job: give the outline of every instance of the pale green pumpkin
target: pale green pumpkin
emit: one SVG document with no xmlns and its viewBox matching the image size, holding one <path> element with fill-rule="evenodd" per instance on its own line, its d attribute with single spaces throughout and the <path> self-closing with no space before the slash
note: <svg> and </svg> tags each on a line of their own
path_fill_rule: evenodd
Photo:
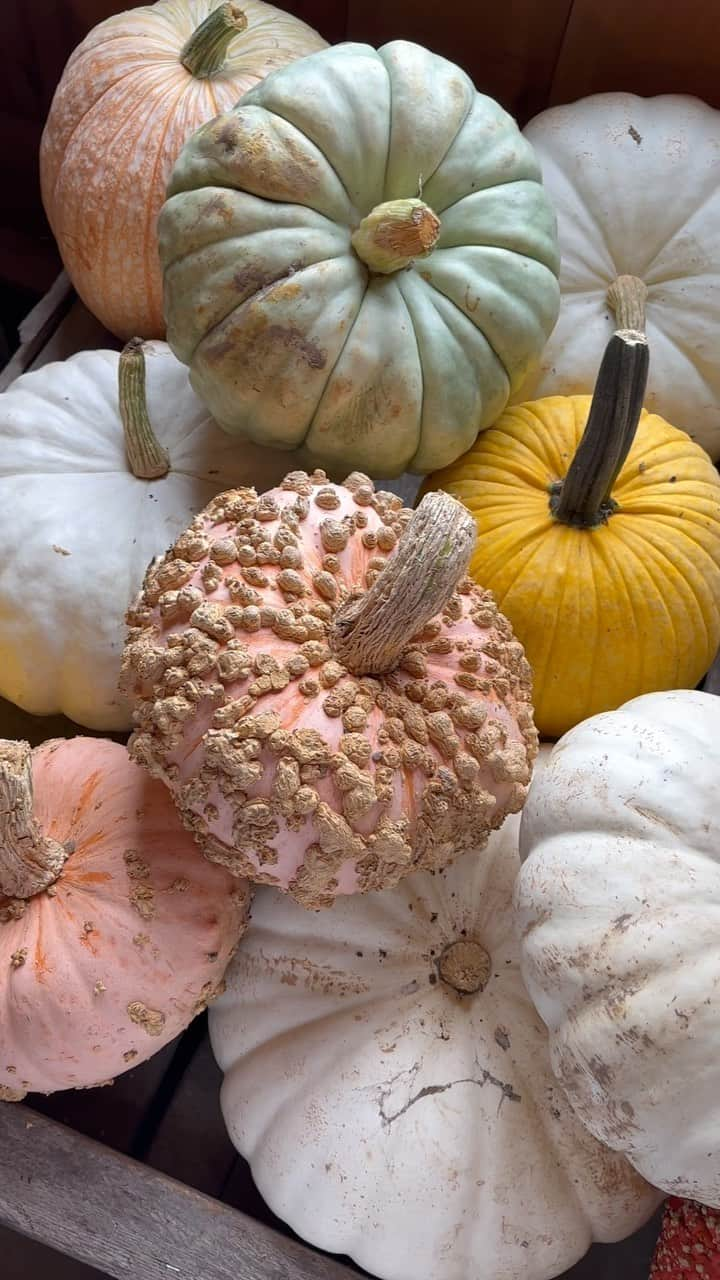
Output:
<svg viewBox="0 0 720 1280">
<path fill-rule="evenodd" d="M 424 473 L 452 462 L 497 417 L 544 347 L 559 312 L 558 259 L 555 219 L 532 148 L 500 105 L 480 93 L 460 68 L 412 43 L 396 41 L 379 50 L 350 42 L 303 58 L 271 75 L 243 96 L 236 108 L 203 127 L 187 143 L 176 163 L 159 226 L 168 339 L 176 355 L 190 367 L 193 386 L 224 429 L 280 449 L 305 447 L 311 459 L 333 471 L 355 468 L 386 477 L 407 469 Z"/>
</svg>

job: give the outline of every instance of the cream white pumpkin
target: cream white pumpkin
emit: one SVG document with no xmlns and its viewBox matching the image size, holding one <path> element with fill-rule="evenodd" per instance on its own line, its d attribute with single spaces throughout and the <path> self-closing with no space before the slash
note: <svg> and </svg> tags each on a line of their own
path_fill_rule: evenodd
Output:
<svg viewBox="0 0 720 1280">
<path fill-rule="evenodd" d="M 720 363 L 716 357 L 720 315 L 720 113 L 695 98 L 669 94 L 648 99 L 624 92 L 595 95 L 576 103 L 551 108 L 532 120 L 523 132 L 540 160 L 544 183 L 557 212 L 561 257 L 561 314 L 537 368 L 512 397 L 517 403 L 552 394 L 588 393 L 593 387 L 598 357 L 616 325 L 605 298 L 608 287 L 621 273 L 639 277 L 647 284 L 646 324 L 652 355 L 645 407 L 691 434 L 716 460 L 720 455 Z"/>
<path fill-rule="evenodd" d="M 550 1071 L 545 1031 L 522 986 L 510 912 L 512 886 L 518 867 L 518 816 L 493 833 L 481 859 L 471 852 L 444 872 L 412 874 L 395 890 L 337 902 L 333 910 L 315 916 L 270 889 L 257 892 L 251 930 L 227 973 L 227 990 L 210 1012 L 213 1049 L 225 1075 L 220 1102 L 232 1141 L 249 1161 L 259 1190 L 273 1211 L 315 1246 L 348 1254 L 373 1274 L 391 1280 L 547 1280 L 581 1257 L 593 1240 L 618 1240 L 643 1224 L 660 1198 L 621 1158 L 603 1148 L 579 1125 Z"/>
<path fill-rule="evenodd" d="M 130 468 L 118 400 L 119 355 L 111 350 L 87 351 L 20 376 L 0 399 L 0 695 L 37 715 L 59 712 L 93 729 L 122 730 L 131 727 L 130 709 L 116 689 L 125 633 L 124 614 L 140 585 L 149 560 L 166 549 L 218 490 L 237 484 L 256 483 L 262 488 L 278 481 L 287 469 L 288 457 L 246 443 L 241 450 L 220 431 L 190 387 L 186 371 L 162 341 L 143 344 L 147 409 L 156 441 L 169 458 L 170 472 L 153 480 L 138 478 Z"/>
<path fill-rule="evenodd" d="M 644 1176 L 667 1191 L 720 1207 L 720 1064 L 718 1059 L 720 962 L 720 699 L 700 691 L 651 693 L 582 723 L 559 740 L 543 773 L 534 778 L 522 820 L 520 846 L 524 863 L 516 891 L 517 926 L 521 936 L 524 978 L 549 1032 L 553 1068 L 578 1116 L 598 1139 L 625 1155 Z"/>
</svg>

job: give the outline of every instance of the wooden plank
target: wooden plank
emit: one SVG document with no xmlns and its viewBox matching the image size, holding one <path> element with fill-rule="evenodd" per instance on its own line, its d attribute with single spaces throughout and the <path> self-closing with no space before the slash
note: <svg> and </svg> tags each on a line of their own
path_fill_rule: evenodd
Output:
<svg viewBox="0 0 720 1280">
<path fill-rule="evenodd" d="M 523 123 L 546 105 L 553 73 L 573 0 L 547 0 L 541 5 L 535 0 L 513 0 L 512 4 L 469 6 L 466 0 L 445 0 L 440 9 L 435 0 L 372 0 L 348 0 L 348 38 L 368 42 L 376 46 L 397 38 L 415 41 L 459 64 L 465 69 L 479 89 L 497 99 Z"/>
<path fill-rule="evenodd" d="M 349 1280 L 353 1273 L 333 1261 L 281 1237 L 266 1227 L 212 1199 L 50 1121 L 19 1104 L 0 1107 L 0 1148 L 3 1154 L 3 1175 L 0 1181 L 0 1223 L 107 1273 L 116 1280 L 157 1280 L 251 1280 Z"/>
<path fill-rule="evenodd" d="M 594 93 L 615 90 L 629 90 L 643 97 L 666 93 L 686 93 L 698 96 L 715 107 L 720 107 L 720 81 L 717 74 L 717 51 L 713 22 L 717 15 L 716 5 L 709 0 L 686 0 L 681 4 L 672 4 L 665 0 L 634 0 L 630 5 L 624 0 L 574 0 L 551 85 L 550 98 L 551 103 L 571 102 Z"/>
<path fill-rule="evenodd" d="M 76 295 L 65 272 L 61 272 L 48 292 L 28 314 L 19 327 L 21 344 L 0 374 L 0 392 L 4 390 L 36 361 L 42 363 L 41 353 L 72 306 Z"/>
</svg>

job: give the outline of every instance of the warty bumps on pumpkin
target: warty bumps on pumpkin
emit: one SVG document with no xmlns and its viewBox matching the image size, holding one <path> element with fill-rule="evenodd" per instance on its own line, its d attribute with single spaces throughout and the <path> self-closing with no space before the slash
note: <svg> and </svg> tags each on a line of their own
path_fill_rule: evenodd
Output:
<svg viewBox="0 0 720 1280">
<path fill-rule="evenodd" d="M 182 817 L 208 855 L 242 876 L 280 887 L 308 907 L 330 906 L 335 895 L 384 888 L 414 869 L 441 867 L 470 847 L 478 848 L 508 814 L 522 807 L 537 746 L 530 700 L 530 673 L 522 649 L 490 596 L 464 577 L 475 536 L 472 516 L 448 495 L 432 494 L 414 514 L 394 494 L 375 492 L 367 477 L 354 472 L 341 486 L 328 483 L 324 473 L 293 472 L 277 488 L 259 497 L 251 488 L 232 491 L 215 499 L 163 557 L 150 565 L 139 600 L 129 614 L 130 631 L 123 661 L 123 687 L 136 708 L 132 755 L 170 786 Z"/>
<path fill-rule="evenodd" d="M 158 227 L 169 343 L 177 357 L 190 367 L 192 385 L 226 431 L 284 450 L 306 446 L 308 462 L 339 478 L 356 468 L 385 478 L 407 470 L 424 473 L 454 461 L 497 416 L 540 354 L 557 317 L 559 263 L 554 209 L 543 187 L 536 157 L 509 114 L 475 87 L 461 68 L 411 42 L 396 41 L 377 49 L 349 42 L 309 55 L 270 75 L 231 110 L 197 131 L 176 160 Z"/>
</svg>

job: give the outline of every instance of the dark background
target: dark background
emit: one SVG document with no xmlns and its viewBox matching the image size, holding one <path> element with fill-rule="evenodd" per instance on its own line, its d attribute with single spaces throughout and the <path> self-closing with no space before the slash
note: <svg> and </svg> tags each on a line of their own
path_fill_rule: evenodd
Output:
<svg viewBox="0 0 720 1280">
<path fill-rule="evenodd" d="M 286 0 L 282 6 L 310 23 L 330 42 L 353 38 L 377 45 L 398 37 L 415 40 L 463 65 L 480 89 L 499 99 L 523 124 L 548 104 L 572 100 L 605 89 L 631 89 L 638 93 L 691 92 L 720 107 L 720 78 L 717 73 L 715 22 L 718 6 L 711 0 L 684 0 L 682 5 L 663 0 L 520 0 L 498 0 L 496 4 L 472 0 Z M 39 139 L 52 96 L 69 54 L 90 28 L 111 14 L 135 6 L 128 0 L 2 0 L 0 7 L 0 49 L 4 52 L 0 93 L 0 144 L 2 196 L 0 203 L 0 367 L 17 342 L 16 324 L 51 284 L 61 265 L 41 207 L 37 169 Z"/>
</svg>

